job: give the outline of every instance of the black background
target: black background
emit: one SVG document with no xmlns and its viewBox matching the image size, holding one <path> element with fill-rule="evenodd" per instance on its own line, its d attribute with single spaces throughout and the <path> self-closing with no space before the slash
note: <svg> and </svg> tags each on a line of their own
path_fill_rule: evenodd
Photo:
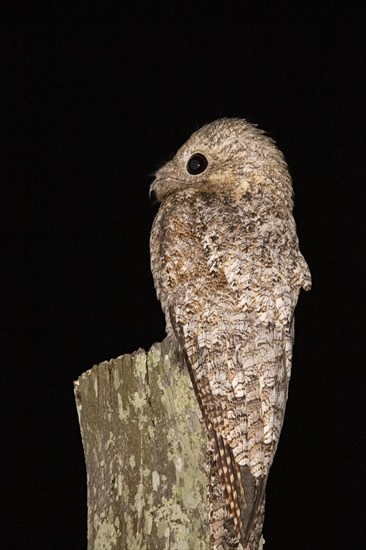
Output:
<svg viewBox="0 0 366 550">
<path fill-rule="evenodd" d="M 265 528 L 266 550 L 360 548 L 362 543 L 362 452 L 365 446 L 363 369 L 366 362 L 361 334 L 364 293 L 362 259 L 363 248 L 364 112 L 360 85 L 362 80 L 361 4 L 331 2 L 246 2 L 176 3 L 91 1 L 83 3 L 47 2 L 1 3 L 1 23 L 4 34 L 1 50 L 2 111 L 2 237 L 5 250 L 2 272 L 4 335 L 2 378 L 2 499 L 5 509 L 5 548 L 86 549 L 86 476 L 71 382 L 94 364 L 164 339 L 164 322 L 150 276 L 148 238 L 155 211 L 148 202 L 149 175 L 174 152 L 199 125 L 222 116 L 241 116 L 269 131 L 285 154 L 293 176 L 296 201 L 295 213 L 302 250 L 313 273 L 313 291 L 301 295 L 297 311 L 294 365 L 285 425 L 269 481 Z"/>
</svg>

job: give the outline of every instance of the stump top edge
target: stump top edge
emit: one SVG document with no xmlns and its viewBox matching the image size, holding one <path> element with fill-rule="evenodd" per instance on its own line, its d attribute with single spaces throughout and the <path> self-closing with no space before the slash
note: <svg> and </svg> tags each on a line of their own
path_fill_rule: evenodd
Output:
<svg viewBox="0 0 366 550">
<path fill-rule="evenodd" d="M 156 342 L 151 345 L 150 349 L 146 352 L 143 348 L 139 348 L 131 353 L 122 354 L 116 357 L 109 360 L 105 360 L 93 365 L 92 367 L 81 374 L 79 376 L 73 383 L 75 392 L 79 386 L 81 380 L 84 380 L 92 375 L 92 374 L 97 368 L 104 367 L 113 366 L 115 362 L 120 361 L 128 360 L 129 359 L 133 360 L 140 355 L 147 355 L 156 350 L 160 352 L 163 344 L 163 342 Z"/>
</svg>

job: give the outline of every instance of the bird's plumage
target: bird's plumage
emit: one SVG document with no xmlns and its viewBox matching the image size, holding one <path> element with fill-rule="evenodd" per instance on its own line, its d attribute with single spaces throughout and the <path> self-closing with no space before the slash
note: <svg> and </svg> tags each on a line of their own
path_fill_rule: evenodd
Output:
<svg viewBox="0 0 366 550">
<path fill-rule="evenodd" d="M 168 333 L 173 334 L 184 351 L 196 392 L 206 423 L 234 532 L 244 549 L 257 549 L 263 525 L 265 490 L 268 474 L 276 449 L 283 421 L 290 374 L 293 337 L 293 316 L 300 288 L 310 289 L 310 273 L 298 247 L 295 223 L 292 216 L 292 185 L 283 156 L 268 136 L 242 119 L 221 119 L 205 126 L 193 134 L 171 161 L 157 171 L 152 188 L 161 204 L 151 231 L 151 262 L 156 290 L 165 315 Z M 213 544 L 218 548 L 228 529 L 223 518 L 220 526 L 213 529 Z"/>
</svg>

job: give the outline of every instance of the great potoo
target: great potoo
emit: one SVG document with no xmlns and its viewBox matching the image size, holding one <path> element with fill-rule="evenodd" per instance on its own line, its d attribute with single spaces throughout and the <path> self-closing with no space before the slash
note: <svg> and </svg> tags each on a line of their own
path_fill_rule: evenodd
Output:
<svg viewBox="0 0 366 550">
<path fill-rule="evenodd" d="M 156 291 L 166 318 L 167 333 L 174 336 L 183 351 L 207 428 L 211 461 L 211 533 L 213 548 L 235 548 L 240 542 L 244 550 L 257 550 L 263 526 L 266 483 L 282 428 L 290 378 L 294 330 L 294 312 L 300 289 L 310 290 L 311 278 L 308 267 L 300 251 L 293 214 L 292 182 L 283 155 L 265 133 L 242 119 L 226 118 L 207 124 L 193 134 L 170 161 L 157 171 L 151 189 L 160 203 L 151 234 L 151 262 Z"/>
</svg>

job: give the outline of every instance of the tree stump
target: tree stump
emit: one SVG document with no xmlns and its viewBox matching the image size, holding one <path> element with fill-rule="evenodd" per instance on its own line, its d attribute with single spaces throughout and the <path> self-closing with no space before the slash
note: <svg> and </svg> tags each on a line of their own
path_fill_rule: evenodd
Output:
<svg viewBox="0 0 366 550">
<path fill-rule="evenodd" d="M 148 354 L 141 350 L 95 366 L 80 376 L 74 385 L 78 413 L 86 462 L 88 486 L 88 550 L 94 550 L 174 550 L 206 550 L 210 549 L 207 497 L 206 449 L 207 445 L 205 428 L 188 372 L 173 343 L 166 338 L 163 343 L 153 345 Z"/>
</svg>

